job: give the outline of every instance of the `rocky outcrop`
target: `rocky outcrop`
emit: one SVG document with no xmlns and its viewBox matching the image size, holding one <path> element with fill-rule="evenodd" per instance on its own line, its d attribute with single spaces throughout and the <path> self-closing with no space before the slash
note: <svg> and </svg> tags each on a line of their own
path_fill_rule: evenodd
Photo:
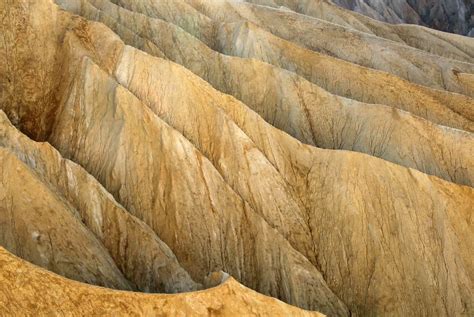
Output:
<svg viewBox="0 0 474 317">
<path fill-rule="evenodd" d="M 185 0 L 178 1 L 78 0 L 22 0 L 3 4 L 0 74 L 1 99 L 0 142 L 2 165 L 0 220 L 0 244 L 13 253 L 37 265 L 78 281 L 126 290 L 175 293 L 223 284 L 211 290 L 174 296 L 144 295 L 115 292 L 69 282 L 21 262 L 4 251 L 0 252 L 0 263 L 7 268 L 17 265 L 33 273 L 29 283 L 36 288 L 54 285 L 37 307 L 46 313 L 50 308 L 87 314 L 91 308 L 108 313 L 190 312 L 249 313 L 241 303 L 249 301 L 257 313 L 305 313 L 247 290 L 241 284 L 296 306 L 336 316 L 361 315 L 470 315 L 473 310 L 474 276 L 472 206 L 474 200 L 473 87 L 472 40 L 425 30 L 417 48 L 404 42 L 416 29 L 367 24 L 365 32 L 332 21 L 354 15 L 331 4 L 327 19 L 311 18 L 314 7 L 295 1 L 250 4 L 245 2 Z M 20 294 L 7 313 L 20 309 L 28 312 L 31 294 L 21 288 L 13 290 L 0 289 L 0 300 Z M 93 306 L 84 307 L 77 297 L 92 298 Z M 5 279 L 23 279 L 5 269 Z M 52 303 L 56 290 L 66 301 Z"/>
</svg>

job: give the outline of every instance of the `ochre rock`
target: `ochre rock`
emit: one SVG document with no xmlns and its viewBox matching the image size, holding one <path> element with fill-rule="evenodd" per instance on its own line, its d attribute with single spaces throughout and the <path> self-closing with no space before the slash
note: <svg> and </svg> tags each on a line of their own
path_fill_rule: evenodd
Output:
<svg viewBox="0 0 474 317">
<path fill-rule="evenodd" d="M 12 255 L 0 247 L 0 283 L 9 287 L 0 287 L 0 312 L 1 316 L 14 315 L 54 315 L 58 314 L 72 316 L 96 315 L 123 316 L 148 316 L 152 315 L 179 316 L 199 315 L 206 316 L 247 316 L 251 315 L 270 316 L 325 316 L 315 312 L 309 312 L 293 307 L 275 299 L 264 296 L 243 286 L 231 278 L 221 285 L 208 290 L 176 295 L 152 295 L 110 290 L 71 281 L 34 266 Z"/>
<path fill-rule="evenodd" d="M 0 176 L 0 278 L 0 298 L 0 315 L 42 314 L 173 315 L 311 315 L 300 307 L 333 316 L 402 315 L 471 316 L 474 312 L 474 228 L 472 218 L 474 199 L 474 40 L 416 26 L 393 26 L 344 10 L 328 1 L 264 0 L 240 1 L 183 0 L 8 0 L 0 2 Z M 127 290 L 163 293 L 191 292 L 177 295 L 154 295 L 123 292 Z M 59 277 L 36 266 L 64 276 Z M 300 308 L 292 307 L 264 294 Z"/>
</svg>

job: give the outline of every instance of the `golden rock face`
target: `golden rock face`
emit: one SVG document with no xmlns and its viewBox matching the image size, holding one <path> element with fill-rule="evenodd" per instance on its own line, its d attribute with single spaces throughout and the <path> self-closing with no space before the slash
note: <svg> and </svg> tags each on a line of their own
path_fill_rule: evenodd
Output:
<svg viewBox="0 0 474 317">
<path fill-rule="evenodd" d="M 474 40 L 416 26 L 384 24 L 342 9 L 327 1 L 95 0 L 0 0 L 0 246 L 0 285 L 0 307 L 0 315 L 62 313 L 66 314 L 209 315 L 311 315 L 308 309 L 332 316 L 401 315 L 468 316 L 474 314 L 474 227 L 472 219 L 474 193 Z M 174 295 L 154 295 L 137 293 L 186 293 Z"/>
<path fill-rule="evenodd" d="M 200 291 L 175 295 L 161 294 L 143 294 L 111 290 L 72 281 L 68 280 L 32 265 L 14 256 L 0 247 L 0 282 L 9 286 L 0 288 L 0 312 L 4 315 L 32 314 L 39 315 L 62 315 L 73 316 L 96 315 L 133 316 L 187 316 L 191 315 L 234 316 L 248 316 L 252 315 L 273 316 L 325 316 L 315 312 L 308 312 L 286 304 L 273 298 L 262 295 L 243 286 L 233 279 L 229 279 L 219 286 L 205 291 Z"/>
</svg>

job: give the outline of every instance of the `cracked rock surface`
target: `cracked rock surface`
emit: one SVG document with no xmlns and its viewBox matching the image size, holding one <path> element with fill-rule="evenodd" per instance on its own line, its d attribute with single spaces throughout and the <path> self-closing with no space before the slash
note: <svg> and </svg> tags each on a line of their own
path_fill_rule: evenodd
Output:
<svg viewBox="0 0 474 317">
<path fill-rule="evenodd" d="M 474 221 L 474 39 L 417 26 L 385 24 L 341 8 L 329 1 L 279 0 L 226 1 L 194 0 L 5 0 L 0 1 L 0 283 L 11 287 L 0 287 L 0 315 L 62 313 L 76 315 L 99 314 L 176 315 L 310 315 L 347 316 L 400 315 L 470 316 L 474 314 Z"/>
</svg>

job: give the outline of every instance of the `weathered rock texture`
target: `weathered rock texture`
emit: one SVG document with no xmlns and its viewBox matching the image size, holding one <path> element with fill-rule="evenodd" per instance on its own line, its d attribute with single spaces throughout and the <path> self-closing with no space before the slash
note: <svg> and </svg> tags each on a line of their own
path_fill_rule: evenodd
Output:
<svg viewBox="0 0 474 317">
<path fill-rule="evenodd" d="M 174 292 L 194 290 L 199 287 L 179 265 L 173 253 L 156 235 L 148 226 L 125 211 L 100 184 L 78 165 L 65 159 L 48 143 L 36 143 L 20 133 L 10 123 L 4 114 L 0 111 L 0 145 L 3 177 L 2 190 L 2 245 L 11 251 L 34 263 L 71 278 L 99 285 L 128 289 L 132 287 L 143 291 L 162 292 Z M 85 265 L 90 257 L 95 262 L 97 255 L 106 257 L 101 261 Z M 133 284 L 128 283 L 120 273 L 116 265 Z"/>
<path fill-rule="evenodd" d="M 228 273 L 233 278 L 214 289 L 175 296 L 143 295 L 106 290 L 65 280 L 20 261 L 2 249 L 0 278 L 18 288 L 0 288 L 0 314 L 25 313 L 59 310 L 84 315 L 96 310 L 108 314 L 120 313 L 207 314 L 280 314 L 307 313 L 246 290 L 240 284 L 293 305 L 334 316 L 397 315 L 468 316 L 474 314 L 474 228 L 472 217 L 474 198 L 474 40 L 415 26 L 392 26 L 349 12 L 326 1 L 281 1 L 139 0 L 7 0 L 0 2 L 0 90 L 0 244 L 15 255 L 70 279 L 116 289 L 168 293 L 192 291 L 221 284 Z M 52 290 L 34 299 L 29 291 L 48 287 Z M 16 265 L 27 277 L 11 270 Z"/>
<path fill-rule="evenodd" d="M 400 0 L 396 1 L 390 0 L 333 0 L 334 3 L 376 19 L 391 23 L 406 23 L 423 25 L 444 31 L 466 35 L 474 36 L 474 4 L 469 0 Z"/>
<path fill-rule="evenodd" d="M 0 287 L 0 312 L 2 316 L 23 314 L 21 315 L 53 315 L 82 316 L 86 315 L 131 316 L 152 316 L 156 315 L 171 316 L 194 315 L 211 316 L 247 316 L 251 315 L 272 316 L 324 316 L 314 312 L 306 312 L 300 309 L 290 306 L 275 299 L 264 296 L 243 286 L 231 278 L 218 287 L 204 291 L 175 295 L 149 295 L 109 290 L 68 280 L 34 266 L 10 254 L 4 249 L 0 247 L 0 282 L 9 288 Z"/>
</svg>

